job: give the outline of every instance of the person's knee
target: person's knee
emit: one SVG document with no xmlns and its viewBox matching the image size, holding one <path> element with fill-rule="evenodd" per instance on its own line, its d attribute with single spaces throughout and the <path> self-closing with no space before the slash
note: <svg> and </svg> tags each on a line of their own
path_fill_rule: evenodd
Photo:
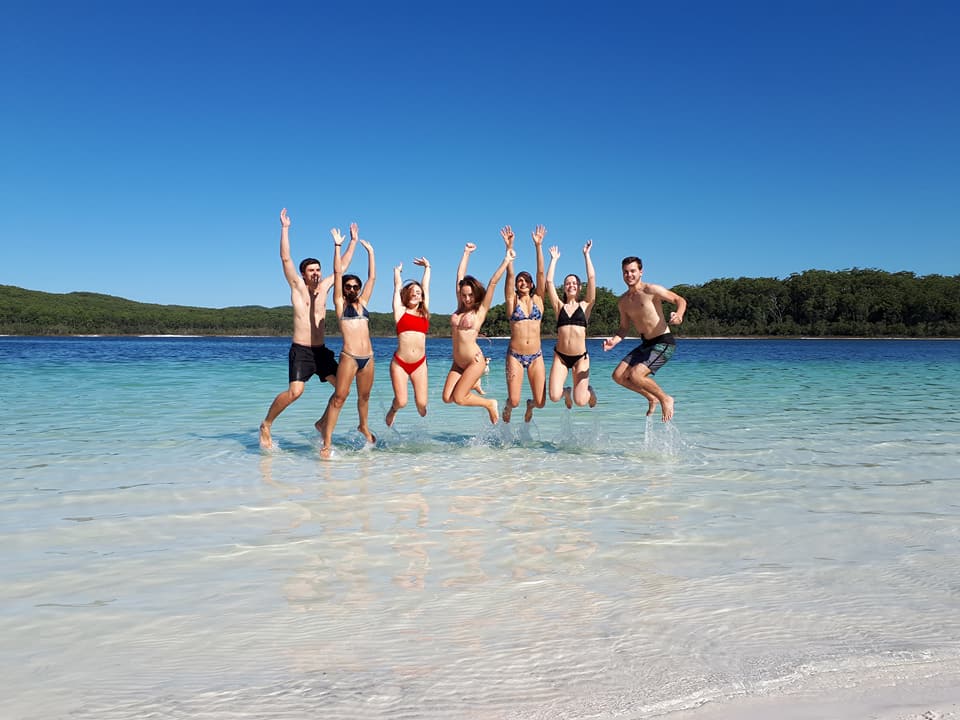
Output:
<svg viewBox="0 0 960 720">
<path fill-rule="evenodd" d="M 395 397 L 393 404 L 396 409 L 402 409 L 406 407 L 407 403 L 407 399 L 405 398 L 402 399 L 398 397 Z"/>
<path fill-rule="evenodd" d="M 333 408 L 340 409 L 343 407 L 347 398 L 347 394 L 334 393 L 330 400 L 330 403 Z"/>
<path fill-rule="evenodd" d="M 297 386 L 295 387 L 290 387 L 288 390 L 288 397 L 291 402 L 296 400 L 303 394 L 304 388 L 303 386 Z"/>
<path fill-rule="evenodd" d="M 622 385 L 624 384 L 626 373 L 626 368 L 622 368 L 618 366 L 613 372 L 611 377 L 615 383 Z"/>
</svg>

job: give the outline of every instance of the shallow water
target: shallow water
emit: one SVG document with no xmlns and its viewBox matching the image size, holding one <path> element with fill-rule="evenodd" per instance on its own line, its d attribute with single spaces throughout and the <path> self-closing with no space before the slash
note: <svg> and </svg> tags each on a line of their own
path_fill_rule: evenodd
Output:
<svg viewBox="0 0 960 720">
<path fill-rule="evenodd" d="M 5 718 L 144 718 L 647 718 L 723 698 L 780 693 L 837 682 L 905 679 L 960 664 L 960 500 L 960 341 L 685 341 L 656 379 L 678 400 L 673 424 L 645 418 L 646 403 L 608 379 L 627 344 L 611 358 L 591 341 L 592 377 L 601 401 L 594 410 L 547 404 L 529 425 L 491 428 L 482 409 L 445 406 L 438 398 L 449 360 L 449 341 L 430 341 L 431 404 L 425 420 L 409 405 L 391 430 L 382 421 L 392 397 L 387 369 L 394 341 L 378 339 L 371 419 L 378 446 L 364 447 L 351 397 L 334 435 L 335 458 L 322 462 L 313 425 L 330 392 L 317 381 L 274 423 L 275 452 L 260 452 L 256 425 L 286 381 L 286 339 L 0 338 L 0 465 L 4 479 L 0 487 L 0 672 L 8 687 Z M 488 341 L 493 367 L 484 387 L 503 402 L 503 341 Z"/>
</svg>

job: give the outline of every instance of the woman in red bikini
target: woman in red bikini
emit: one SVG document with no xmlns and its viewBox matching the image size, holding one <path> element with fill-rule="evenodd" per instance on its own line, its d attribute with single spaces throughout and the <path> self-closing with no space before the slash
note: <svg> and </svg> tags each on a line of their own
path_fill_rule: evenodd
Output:
<svg viewBox="0 0 960 720">
<path fill-rule="evenodd" d="M 401 275 L 402 263 L 394 268 L 394 289 L 393 306 L 398 344 L 390 365 L 390 374 L 395 397 L 386 416 L 386 426 L 392 426 L 397 412 L 407 405 L 408 398 L 407 379 L 413 384 L 415 402 L 419 416 L 424 417 L 427 411 L 428 381 L 426 358 L 426 336 L 429 329 L 429 288 L 431 271 L 428 259 L 422 257 L 413 259 L 414 264 L 424 268 L 421 283 L 413 280 L 403 283 Z"/>
</svg>

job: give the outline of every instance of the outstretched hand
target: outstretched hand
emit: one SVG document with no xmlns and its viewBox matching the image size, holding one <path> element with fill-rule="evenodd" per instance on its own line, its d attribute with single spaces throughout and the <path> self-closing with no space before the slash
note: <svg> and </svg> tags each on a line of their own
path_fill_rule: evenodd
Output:
<svg viewBox="0 0 960 720">
<path fill-rule="evenodd" d="M 551 246 L 549 249 L 549 253 L 552 261 L 560 258 L 560 252 L 558 246 Z"/>
<path fill-rule="evenodd" d="M 280 219 L 282 228 L 289 228 L 290 224 L 290 220 L 287 214 L 286 208 L 283 208 L 280 213 Z"/>
<path fill-rule="evenodd" d="M 537 225 L 535 229 L 531 234 L 531 236 L 536 246 L 540 246 L 547 232 L 545 226 L 541 225 Z"/>
<path fill-rule="evenodd" d="M 514 260 L 517 255 L 516 251 L 511 247 L 508 247 L 505 256 L 505 260 L 510 261 Z"/>
<path fill-rule="evenodd" d="M 403 265 L 401 261 L 394 268 L 395 274 L 399 275 L 402 273 L 402 269 Z"/>
<path fill-rule="evenodd" d="M 469 242 L 465 244 L 464 249 L 465 253 L 471 253 L 476 250 L 476 245 L 477 244 Z"/>
<path fill-rule="evenodd" d="M 358 226 L 356 222 L 350 224 L 350 232 L 351 242 L 355 242 L 359 239 L 358 230 Z"/>
<path fill-rule="evenodd" d="M 330 231 L 334 241 L 335 245 L 340 245 L 344 242 L 345 238 L 339 228 L 334 228 Z"/>
<path fill-rule="evenodd" d="M 366 240 L 362 239 L 359 240 L 359 241 L 361 245 L 365 248 L 365 250 L 369 253 L 373 251 L 372 245 Z"/>
<path fill-rule="evenodd" d="M 413 264 L 426 268 L 430 266 L 429 261 L 424 257 L 418 257 L 413 259 Z"/>
<path fill-rule="evenodd" d="M 501 228 L 500 233 L 507 247 L 509 248 L 513 246 L 514 238 L 514 233 L 512 230 L 511 226 L 508 225 Z"/>
<path fill-rule="evenodd" d="M 592 239 L 588 239 L 583 248 L 583 254 L 585 255 L 589 254 L 590 251 L 592 247 Z"/>
</svg>

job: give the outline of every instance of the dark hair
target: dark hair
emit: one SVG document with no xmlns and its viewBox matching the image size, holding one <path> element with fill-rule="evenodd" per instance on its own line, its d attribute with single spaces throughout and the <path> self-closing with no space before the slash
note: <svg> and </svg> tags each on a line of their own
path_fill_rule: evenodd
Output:
<svg viewBox="0 0 960 720">
<path fill-rule="evenodd" d="M 406 308 L 414 286 L 419 287 L 423 294 L 423 287 L 417 280 L 408 280 L 403 286 L 400 291 L 400 297 L 402 305 Z M 422 293 L 420 303 L 418 309 L 424 317 L 429 317 L 429 313 L 424 303 L 423 297 Z"/>
<path fill-rule="evenodd" d="M 639 269 L 642 270 L 643 268 L 642 260 L 638 257 L 634 256 L 628 256 L 623 259 L 621 264 L 622 268 L 626 268 L 626 266 L 634 262 L 638 264 Z"/>
<path fill-rule="evenodd" d="M 316 264 L 322 267 L 320 261 L 315 258 L 309 257 L 302 260 L 299 266 L 299 270 L 302 275 L 307 267 L 312 264 Z"/>
<path fill-rule="evenodd" d="M 357 282 L 362 288 L 362 282 L 358 275 L 351 274 L 342 275 L 341 286 L 342 288 L 348 281 L 353 280 L 357 281 Z"/>
<path fill-rule="evenodd" d="M 564 277 L 563 283 L 565 286 L 566 279 L 573 277 L 577 281 L 578 289 L 579 294 L 579 288 L 582 287 L 582 282 L 578 275 L 571 273 Z"/>
<path fill-rule="evenodd" d="M 486 292 L 484 286 L 473 275 L 466 275 L 458 284 L 458 311 L 461 310 L 459 294 L 459 290 L 464 286 L 469 285 L 473 290 L 474 301 L 478 307 L 483 302 Z"/>
<path fill-rule="evenodd" d="M 521 271 L 516 275 L 515 284 L 516 288 L 516 282 L 521 278 L 525 277 L 527 281 L 530 286 L 530 291 L 532 295 L 536 288 L 532 276 L 529 272 L 525 271 Z"/>
</svg>

